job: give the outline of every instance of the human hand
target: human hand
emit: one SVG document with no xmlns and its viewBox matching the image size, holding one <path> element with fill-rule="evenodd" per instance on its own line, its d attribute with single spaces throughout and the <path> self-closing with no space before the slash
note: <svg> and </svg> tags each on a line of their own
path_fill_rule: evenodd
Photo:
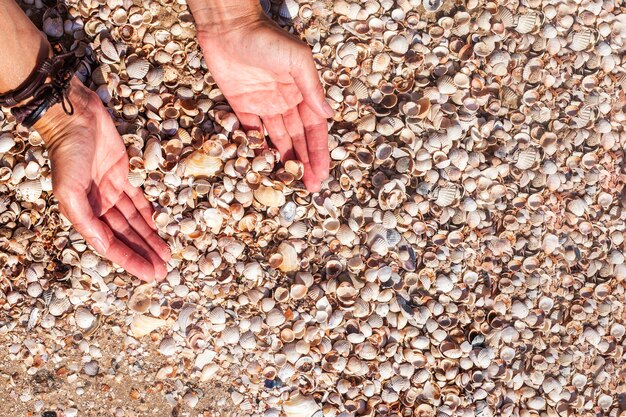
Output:
<svg viewBox="0 0 626 417">
<path fill-rule="evenodd" d="M 124 268 L 128 272 L 146 281 L 163 279 L 167 273 L 165 263 L 170 257 L 170 251 L 166 243 L 157 235 L 152 217 L 152 208 L 140 189 L 132 186 L 128 180 L 129 165 L 125 146 L 116 129 L 111 118 L 97 96 L 74 77 L 70 89 L 70 98 L 75 109 L 74 116 L 67 116 L 58 104 L 52 107 L 34 126 L 46 143 L 51 164 L 53 190 L 62 213 L 68 218 L 75 228 L 97 252 Z"/>
<path fill-rule="evenodd" d="M 298 39 L 287 33 L 267 18 L 258 7 L 250 15 L 238 18 L 235 23 L 230 19 L 217 23 L 213 21 L 209 23 L 198 17 L 199 12 L 195 12 L 199 43 L 203 51 L 208 68 L 216 82 L 245 129 L 259 129 L 264 125 L 273 144 L 280 153 L 283 160 L 299 159 L 304 165 L 303 183 L 312 192 L 320 191 L 321 184 L 329 175 L 328 129 L 326 118 L 333 116 L 333 110 L 327 103 L 309 47 Z"/>
</svg>

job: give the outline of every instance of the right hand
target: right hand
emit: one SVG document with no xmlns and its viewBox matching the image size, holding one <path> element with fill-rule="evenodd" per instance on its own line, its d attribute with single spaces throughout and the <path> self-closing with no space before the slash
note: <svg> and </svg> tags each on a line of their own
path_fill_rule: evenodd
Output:
<svg viewBox="0 0 626 417">
<path fill-rule="evenodd" d="M 167 275 L 166 263 L 170 258 L 169 246 L 158 236 L 152 217 L 152 208 L 140 189 L 131 185 L 128 180 L 129 165 L 126 150 L 110 116 L 96 94 L 86 88 L 78 79 L 73 78 L 70 89 L 70 95 L 75 111 L 74 116 L 65 115 L 59 103 L 52 107 L 34 126 L 46 143 L 51 164 L 53 192 L 58 200 L 61 213 L 65 215 L 75 228 L 96 251 L 144 281 L 161 280 Z"/>
</svg>

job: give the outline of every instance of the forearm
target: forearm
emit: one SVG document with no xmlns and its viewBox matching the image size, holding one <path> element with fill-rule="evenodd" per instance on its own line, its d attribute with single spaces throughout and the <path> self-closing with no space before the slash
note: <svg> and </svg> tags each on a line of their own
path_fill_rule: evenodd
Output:
<svg viewBox="0 0 626 417">
<path fill-rule="evenodd" d="M 227 31 L 238 29 L 263 16 L 263 12 L 258 0 L 187 0 L 188 5 L 194 17 L 198 31 L 208 34 L 218 35 Z"/>
<path fill-rule="evenodd" d="M 37 29 L 16 3 L 12 0 L 1 0 L 0 5 L 0 93 L 10 91 L 20 86 L 28 78 L 39 62 L 44 61 L 50 51 L 50 46 L 44 34 Z"/>
</svg>

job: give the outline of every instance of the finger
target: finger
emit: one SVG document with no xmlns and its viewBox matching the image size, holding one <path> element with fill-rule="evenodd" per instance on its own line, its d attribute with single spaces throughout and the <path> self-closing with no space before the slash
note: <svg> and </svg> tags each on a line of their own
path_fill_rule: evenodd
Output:
<svg viewBox="0 0 626 417">
<path fill-rule="evenodd" d="M 309 159 L 313 170 L 321 182 L 328 178 L 330 161 L 328 141 L 328 125 L 327 121 L 316 113 L 305 103 L 301 103 L 298 108 L 300 116 L 304 126 Z"/>
<path fill-rule="evenodd" d="M 305 102 L 310 106 L 312 110 L 320 116 L 325 118 L 332 117 L 334 112 L 331 106 L 326 102 L 325 95 L 323 88 L 318 77 L 318 73 L 311 54 L 309 50 L 306 56 L 302 58 L 299 65 L 292 69 L 291 74 L 300 90 Z"/>
<path fill-rule="evenodd" d="M 305 137 L 305 130 L 297 108 L 295 108 L 285 113 L 284 118 L 284 123 L 288 132 L 291 137 L 296 156 L 296 158 L 302 162 L 304 166 L 304 170 L 303 181 L 307 189 L 312 192 L 318 192 L 321 188 L 319 178 L 313 170 L 310 161 L 307 146 L 307 142 L 308 138 Z"/>
<path fill-rule="evenodd" d="M 128 247 L 133 250 L 136 255 L 141 257 L 151 263 L 150 267 L 152 271 L 152 277 L 161 280 L 166 276 L 167 272 L 165 264 L 160 258 L 141 237 L 137 232 L 135 232 L 122 213 L 114 206 L 101 217 L 108 225 L 116 237 Z"/>
<path fill-rule="evenodd" d="M 59 199 L 62 203 L 64 214 L 72 223 L 74 227 L 97 252 L 123 268 L 129 273 L 147 281 L 154 280 L 154 268 L 149 262 L 119 240 L 115 238 L 114 234 L 106 224 L 96 217 L 84 191 L 71 191 L 66 194 L 62 192 L 58 193 Z"/>
<path fill-rule="evenodd" d="M 256 130 L 262 132 L 262 123 L 260 118 L 256 115 L 251 113 L 241 112 L 235 112 L 239 120 L 245 131 Z"/>
<path fill-rule="evenodd" d="M 128 223 L 141 237 L 150 247 L 154 251 L 158 254 L 161 260 L 168 262 L 171 257 L 171 253 L 168 246 L 146 222 L 144 218 L 139 212 L 128 195 L 122 194 L 121 199 L 117 202 L 116 207 L 122 214 Z M 155 265 L 155 270 L 156 270 L 159 265 Z"/>
<path fill-rule="evenodd" d="M 262 117 L 263 122 L 267 131 L 273 146 L 280 152 L 282 162 L 287 160 L 294 159 L 295 156 L 291 139 L 286 129 L 282 115 L 274 115 L 270 116 Z"/>
<path fill-rule="evenodd" d="M 146 223 L 151 229 L 156 230 L 156 226 L 154 223 L 153 217 L 154 210 L 152 206 L 145 196 L 141 188 L 133 186 L 127 180 L 126 186 L 123 190 L 126 194 L 131 199 L 134 206 L 141 215 Z"/>
</svg>

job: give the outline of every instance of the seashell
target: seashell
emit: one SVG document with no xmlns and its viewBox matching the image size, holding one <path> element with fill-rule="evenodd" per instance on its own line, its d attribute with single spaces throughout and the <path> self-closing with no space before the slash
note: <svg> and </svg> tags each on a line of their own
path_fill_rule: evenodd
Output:
<svg viewBox="0 0 626 417">
<path fill-rule="evenodd" d="M 372 70 L 375 72 L 384 72 L 389 66 L 391 62 L 391 58 L 389 54 L 384 52 L 377 54 L 374 58 L 372 62 Z"/>
<path fill-rule="evenodd" d="M 392 37 L 389 41 L 388 45 L 392 52 L 396 53 L 401 55 L 407 53 L 409 48 L 409 40 L 404 36 L 399 34 Z"/>
<path fill-rule="evenodd" d="M 143 291 L 138 288 L 142 287 L 138 287 L 128 301 L 128 308 L 133 311 L 139 313 L 145 313 L 149 310 L 151 302 L 150 296 Z"/>
<path fill-rule="evenodd" d="M 147 170 L 156 170 L 162 162 L 163 160 L 162 152 L 160 143 L 156 140 L 152 139 L 147 142 L 143 155 L 144 167 Z"/>
<path fill-rule="evenodd" d="M 223 331 L 221 337 L 224 343 L 227 344 L 236 344 L 239 342 L 240 338 L 239 328 L 236 326 L 227 326 Z"/>
<path fill-rule="evenodd" d="M 582 30 L 573 34 L 571 42 L 569 46 L 571 50 L 578 52 L 586 50 L 590 45 L 592 41 L 592 32 L 589 30 Z"/>
<path fill-rule="evenodd" d="M 427 12 L 434 13 L 438 11 L 443 5 L 443 0 L 422 0 L 422 5 Z"/>
<path fill-rule="evenodd" d="M 75 317 L 76 325 L 82 329 L 89 329 L 93 326 L 96 321 L 96 317 L 93 315 L 89 309 L 83 307 L 79 307 L 75 312 L 74 317 Z"/>
<path fill-rule="evenodd" d="M 267 313 L 266 318 L 266 322 L 268 326 L 273 327 L 277 327 L 282 325 L 285 321 L 285 316 L 281 310 L 274 308 Z"/>
<path fill-rule="evenodd" d="M 308 397 L 298 393 L 282 404 L 283 410 L 287 417 L 322 417 L 324 414 L 318 404 L 313 397 Z"/>
<path fill-rule="evenodd" d="M 281 262 L 277 265 L 279 269 L 285 272 L 290 272 L 295 271 L 299 269 L 300 265 L 298 257 L 298 253 L 293 245 L 287 242 L 282 242 L 279 246 L 277 250 L 277 254 L 280 255 Z"/>
<path fill-rule="evenodd" d="M 217 307 L 213 309 L 212 309 L 210 313 L 209 314 L 209 321 L 213 324 L 224 324 L 226 321 L 226 317 L 224 309 L 221 307 Z"/>
<path fill-rule="evenodd" d="M 64 33 L 64 24 L 63 19 L 56 8 L 48 8 L 43 16 L 43 24 L 42 29 L 45 34 L 51 38 L 56 39 L 61 38 Z"/>
<path fill-rule="evenodd" d="M 130 330 L 135 338 L 140 338 L 165 325 L 166 321 L 161 319 L 147 316 L 143 315 L 138 315 L 133 318 L 130 326 Z"/>
<path fill-rule="evenodd" d="M 518 169 L 525 170 L 530 169 L 535 163 L 537 156 L 536 151 L 530 148 L 519 152 L 518 159 L 515 165 Z"/>
<path fill-rule="evenodd" d="M 256 201 L 267 207 L 282 207 L 285 203 L 285 197 L 283 193 L 279 190 L 264 185 L 260 185 L 258 189 L 254 190 L 253 194 Z"/>
<path fill-rule="evenodd" d="M 160 67 L 153 67 L 147 72 L 146 76 L 146 80 L 149 86 L 156 86 L 162 83 L 164 78 L 164 70 Z"/>
<path fill-rule="evenodd" d="M 29 202 L 33 202 L 37 200 L 42 194 L 42 182 L 38 179 L 36 180 L 29 180 L 21 183 L 17 185 L 16 189 L 16 194 L 17 198 Z"/>
<path fill-rule="evenodd" d="M 139 58 L 128 64 L 126 68 L 127 73 L 130 78 L 135 79 L 142 79 L 148 74 L 150 67 L 149 62 L 143 58 Z"/>
<path fill-rule="evenodd" d="M 288 228 L 289 232 L 292 237 L 300 239 L 300 238 L 304 238 L 307 234 L 308 230 L 306 223 L 302 222 L 295 222 Z"/>
<path fill-rule="evenodd" d="M 299 11 L 300 6 L 296 0 L 283 0 L 279 8 L 279 13 L 280 17 L 287 19 L 293 19 L 298 17 Z"/>
<path fill-rule="evenodd" d="M 0 135 L 0 153 L 6 153 L 10 151 L 15 145 L 16 143 L 12 134 L 8 133 L 3 133 L 5 134 Z"/>
<path fill-rule="evenodd" d="M 362 81 L 358 79 L 354 79 L 351 84 L 350 89 L 353 93 L 359 100 L 363 100 L 368 98 L 369 96 L 369 92 L 367 86 Z"/>
<path fill-rule="evenodd" d="M 159 345 L 158 352 L 165 356 L 173 356 L 176 350 L 176 344 L 173 338 L 168 336 L 169 337 L 164 337 Z"/>
<path fill-rule="evenodd" d="M 529 33 L 533 31 L 538 22 L 538 18 L 537 13 L 531 12 L 526 14 L 519 16 L 518 21 L 516 27 L 516 31 L 523 34 Z"/>
<path fill-rule="evenodd" d="M 52 297 L 48 306 L 48 312 L 52 315 L 57 317 L 61 316 L 69 309 L 70 305 L 70 301 L 68 297 L 58 298 L 55 293 Z"/>
<path fill-rule="evenodd" d="M 118 51 L 115 45 L 112 40 L 108 38 L 103 38 L 100 43 L 100 49 L 102 53 L 104 58 L 106 59 L 107 63 L 116 63 L 120 61 L 120 56 Z"/>
<path fill-rule="evenodd" d="M 439 189 L 435 202 L 438 206 L 445 207 L 449 206 L 456 200 L 457 196 L 457 191 L 456 187 L 452 186 L 447 186 Z"/>
<path fill-rule="evenodd" d="M 453 94 L 457 91 L 457 87 L 455 83 L 453 78 L 449 76 L 444 76 L 439 78 L 437 82 L 437 87 L 440 93 L 444 95 L 449 95 Z"/>
<path fill-rule="evenodd" d="M 214 176 L 223 168 L 223 162 L 221 157 L 208 155 L 204 150 L 199 150 L 194 152 L 185 159 L 185 176 L 192 176 L 196 178 L 209 178 Z"/>
</svg>

